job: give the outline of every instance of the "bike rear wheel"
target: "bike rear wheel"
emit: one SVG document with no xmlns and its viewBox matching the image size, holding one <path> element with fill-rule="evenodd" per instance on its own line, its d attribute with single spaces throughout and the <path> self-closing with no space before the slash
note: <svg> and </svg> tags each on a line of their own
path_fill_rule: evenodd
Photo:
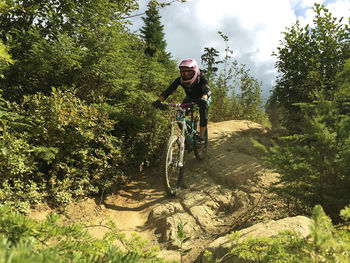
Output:
<svg viewBox="0 0 350 263">
<path fill-rule="evenodd" d="M 166 190 L 169 195 L 175 196 L 179 193 L 181 185 L 184 172 L 184 163 L 181 164 L 179 159 L 180 157 L 180 140 L 178 136 L 174 135 L 169 140 L 166 148 L 164 154 L 162 163 L 163 171 L 163 176 Z"/>
<path fill-rule="evenodd" d="M 204 140 L 200 145 L 198 141 L 198 136 L 196 139 L 195 137 L 194 148 L 194 153 L 197 159 L 200 160 L 204 160 L 205 156 L 206 157 L 208 142 L 208 127 L 205 132 Z M 195 119 L 195 121 L 194 125 L 195 129 L 199 131 L 200 130 L 199 123 L 199 118 L 198 115 Z"/>
</svg>

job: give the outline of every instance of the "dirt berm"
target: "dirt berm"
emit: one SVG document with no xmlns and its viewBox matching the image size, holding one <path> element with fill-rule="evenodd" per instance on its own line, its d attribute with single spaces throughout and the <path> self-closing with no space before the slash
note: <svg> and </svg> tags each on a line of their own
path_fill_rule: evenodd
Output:
<svg viewBox="0 0 350 263">
<path fill-rule="evenodd" d="M 89 199 L 71 205 L 63 216 L 64 221 L 68 223 L 81 222 L 92 222 L 96 224 L 102 224 L 110 219 L 114 221 L 119 229 L 129 235 L 133 232 L 150 241 L 150 245 L 158 245 L 161 250 L 160 255 L 166 258 L 179 260 L 179 253 L 175 241 L 177 230 L 177 226 L 180 220 L 185 224 L 184 230 L 186 235 L 192 238 L 186 244 L 186 248 L 192 248 L 192 252 L 185 257 L 185 262 L 197 262 L 200 254 L 211 242 L 233 230 L 239 230 L 255 224 L 273 219 L 279 219 L 285 216 L 279 204 L 268 196 L 264 188 L 276 179 L 276 175 L 264 166 L 261 152 L 253 146 L 252 138 L 264 144 L 268 144 L 272 135 L 270 130 L 254 122 L 239 120 L 208 124 L 209 134 L 208 154 L 204 161 L 197 160 L 193 153 L 187 154 L 185 164 L 184 187 L 179 195 L 174 198 L 166 197 L 159 168 L 148 170 L 135 174 L 133 180 L 121 189 L 106 197 L 104 204 L 99 204 L 97 200 Z M 42 219 L 51 211 L 45 207 L 31 211 L 29 215 L 33 218 Z M 98 238 L 106 232 L 104 228 L 95 227 L 90 230 Z"/>
</svg>

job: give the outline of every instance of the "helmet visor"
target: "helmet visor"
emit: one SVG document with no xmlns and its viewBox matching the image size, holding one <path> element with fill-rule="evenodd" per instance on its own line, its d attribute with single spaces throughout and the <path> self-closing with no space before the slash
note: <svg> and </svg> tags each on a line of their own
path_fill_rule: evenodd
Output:
<svg viewBox="0 0 350 263">
<path fill-rule="evenodd" d="M 194 77 L 195 73 L 195 70 L 191 69 L 181 69 L 180 72 L 181 78 L 186 81 L 186 80 L 190 80 Z"/>
</svg>

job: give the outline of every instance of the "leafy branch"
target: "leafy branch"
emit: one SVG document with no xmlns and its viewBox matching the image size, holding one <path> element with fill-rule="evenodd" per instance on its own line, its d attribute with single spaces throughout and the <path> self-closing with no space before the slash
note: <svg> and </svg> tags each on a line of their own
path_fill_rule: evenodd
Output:
<svg viewBox="0 0 350 263">
<path fill-rule="evenodd" d="M 181 262 L 183 262 L 183 258 L 191 251 L 192 251 L 192 248 L 186 249 L 184 248 L 184 244 L 189 241 L 191 237 L 186 236 L 184 230 L 184 226 L 188 223 L 183 224 L 182 220 L 180 219 L 177 226 L 177 235 L 176 242 L 179 247 L 180 254 L 181 258 Z"/>
</svg>

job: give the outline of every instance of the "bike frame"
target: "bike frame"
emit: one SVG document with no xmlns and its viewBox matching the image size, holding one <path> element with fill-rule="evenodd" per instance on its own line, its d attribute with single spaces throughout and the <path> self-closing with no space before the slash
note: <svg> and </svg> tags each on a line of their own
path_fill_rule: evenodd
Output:
<svg viewBox="0 0 350 263">
<path fill-rule="evenodd" d="M 194 137 L 200 132 L 195 130 L 194 123 L 194 111 L 188 108 L 197 104 L 193 102 L 192 103 L 178 104 L 165 104 L 173 108 L 172 111 L 172 117 L 171 138 L 174 134 L 179 137 L 180 145 L 180 153 L 178 166 L 181 167 L 183 166 L 184 162 L 183 163 L 185 148 L 185 142 L 187 137 L 187 143 L 193 146 L 194 144 Z M 181 131 L 179 131 L 178 123 L 181 127 Z M 190 112 L 189 116 L 187 116 L 186 112 Z M 181 116 L 180 118 L 179 113 Z"/>
<path fill-rule="evenodd" d="M 164 177 L 165 189 L 170 196 L 175 196 L 179 193 L 182 183 L 185 168 L 184 163 L 185 145 L 188 152 L 194 151 L 195 157 L 199 160 L 204 160 L 206 153 L 208 140 L 207 131 L 206 132 L 204 140 L 198 144 L 198 140 L 200 132 L 199 127 L 200 118 L 198 110 L 199 105 L 195 102 L 179 104 L 161 104 L 160 109 L 165 110 L 171 108 L 171 134 L 168 140 L 162 159 L 162 174 Z"/>
</svg>

